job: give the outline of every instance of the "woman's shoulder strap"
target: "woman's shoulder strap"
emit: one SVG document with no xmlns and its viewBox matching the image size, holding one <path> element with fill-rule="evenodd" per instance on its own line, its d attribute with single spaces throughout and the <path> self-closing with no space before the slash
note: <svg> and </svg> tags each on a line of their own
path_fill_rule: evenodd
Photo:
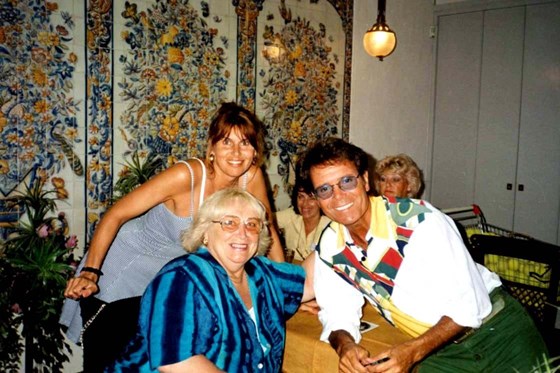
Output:
<svg viewBox="0 0 560 373">
<path fill-rule="evenodd" d="M 247 188 L 248 181 L 249 175 L 250 172 L 248 171 L 244 173 L 242 177 L 242 183 L 241 188 L 244 190 L 248 189 Z"/>
<path fill-rule="evenodd" d="M 195 195 L 194 191 L 195 183 L 195 175 L 194 171 L 192 167 L 188 161 L 181 160 L 177 161 L 186 165 L 189 170 L 191 178 L 191 206 L 190 211 L 192 217 L 195 213 L 195 206 L 194 201 Z M 203 203 L 206 179 L 206 168 L 204 164 L 201 159 L 195 158 L 190 158 L 197 161 L 201 164 L 202 176 L 200 192 L 199 201 L 199 207 Z"/>
<path fill-rule="evenodd" d="M 203 161 L 198 158 L 192 158 L 199 162 L 201 166 L 202 174 L 201 186 L 200 191 L 199 202 L 199 206 L 201 206 L 204 200 L 205 189 L 206 179 L 206 167 Z"/>
</svg>

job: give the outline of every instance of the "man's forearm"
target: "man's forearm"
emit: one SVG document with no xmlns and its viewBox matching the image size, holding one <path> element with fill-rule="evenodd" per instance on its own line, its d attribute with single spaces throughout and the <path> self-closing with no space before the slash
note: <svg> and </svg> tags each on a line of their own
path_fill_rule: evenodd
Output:
<svg viewBox="0 0 560 373">
<path fill-rule="evenodd" d="M 415 357 L 414 358 L 415 362 L 419 362 L 428 356 L 436 350 L 457 338 L 461 333 L 468 329 L 456 323 L 450 318 L 444 315 L 436 324 L 426 331 L 426 332 L 410 342 L 413 347 Z"/>
</svg>

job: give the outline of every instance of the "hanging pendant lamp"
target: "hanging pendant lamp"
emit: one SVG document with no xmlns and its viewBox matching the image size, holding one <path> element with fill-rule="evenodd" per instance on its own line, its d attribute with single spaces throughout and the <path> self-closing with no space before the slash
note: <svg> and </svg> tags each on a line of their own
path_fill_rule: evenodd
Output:
<svg viewBox="0 0 560 373">
<path fill-rule="evenodd" d="M 397 41 L 395 32 L 390 29 L 386 22 L 385 15 L 385 10 L 386 0 L 378 0 L 378 13 L 376 23 L 365 33 L 363 41 L 365 50 L 370 55 L 377 58 L 381 61 L 395 50 Z"/>
</svg>

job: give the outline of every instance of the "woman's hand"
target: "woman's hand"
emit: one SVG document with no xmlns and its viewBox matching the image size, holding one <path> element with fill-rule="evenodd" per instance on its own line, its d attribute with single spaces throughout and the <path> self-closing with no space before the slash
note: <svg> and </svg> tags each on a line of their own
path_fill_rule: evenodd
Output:
<svg viewBox="0 0 560 373">
<path fill-rule="evenodd" d="M 299 310 L 310 313 L 316 315 L 318 315 L 320 308 L 315 299 L 305 302 L 300 305 Z"/>
<path fill-rule="evenodd" d="M 98 292 L 99 290 L 97 283 L 98 278 L 96 274 L 83 272 L 78 276 L 80 277 L 75 277 L 69 280 L 66 287 L 64 294 L 65 297 L 76 300 L 83 298 L 86 298 Z"/>
</svg>

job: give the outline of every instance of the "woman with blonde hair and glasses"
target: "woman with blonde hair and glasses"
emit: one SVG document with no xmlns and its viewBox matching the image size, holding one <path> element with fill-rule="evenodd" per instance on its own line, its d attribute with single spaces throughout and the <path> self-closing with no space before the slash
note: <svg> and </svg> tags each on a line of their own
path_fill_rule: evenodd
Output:
<svg viewBox="0 0 560 373">
<path fill-rule="evenodd" d="M 296 311 L 302 300 L 308 300 L 313 292 L 311 282 L 306 280 L 306 274 L 302 266 L 273 262 L 263 256 L 271 242 L 266 222 L 266 210 L 262 203 L 248 193 L 237 188 L 215 192 L 201 207 L 190 230 L 185 231 L 183 245 L 189 254 L 180 257 L 165 265 L 148 287 L 142 299 L 138 333 L 122 356 L 107 372 L 187 372 L 256 371 L 277 372 L 281 370 L 285 338 L 285 323 Z"/>
</svg>

